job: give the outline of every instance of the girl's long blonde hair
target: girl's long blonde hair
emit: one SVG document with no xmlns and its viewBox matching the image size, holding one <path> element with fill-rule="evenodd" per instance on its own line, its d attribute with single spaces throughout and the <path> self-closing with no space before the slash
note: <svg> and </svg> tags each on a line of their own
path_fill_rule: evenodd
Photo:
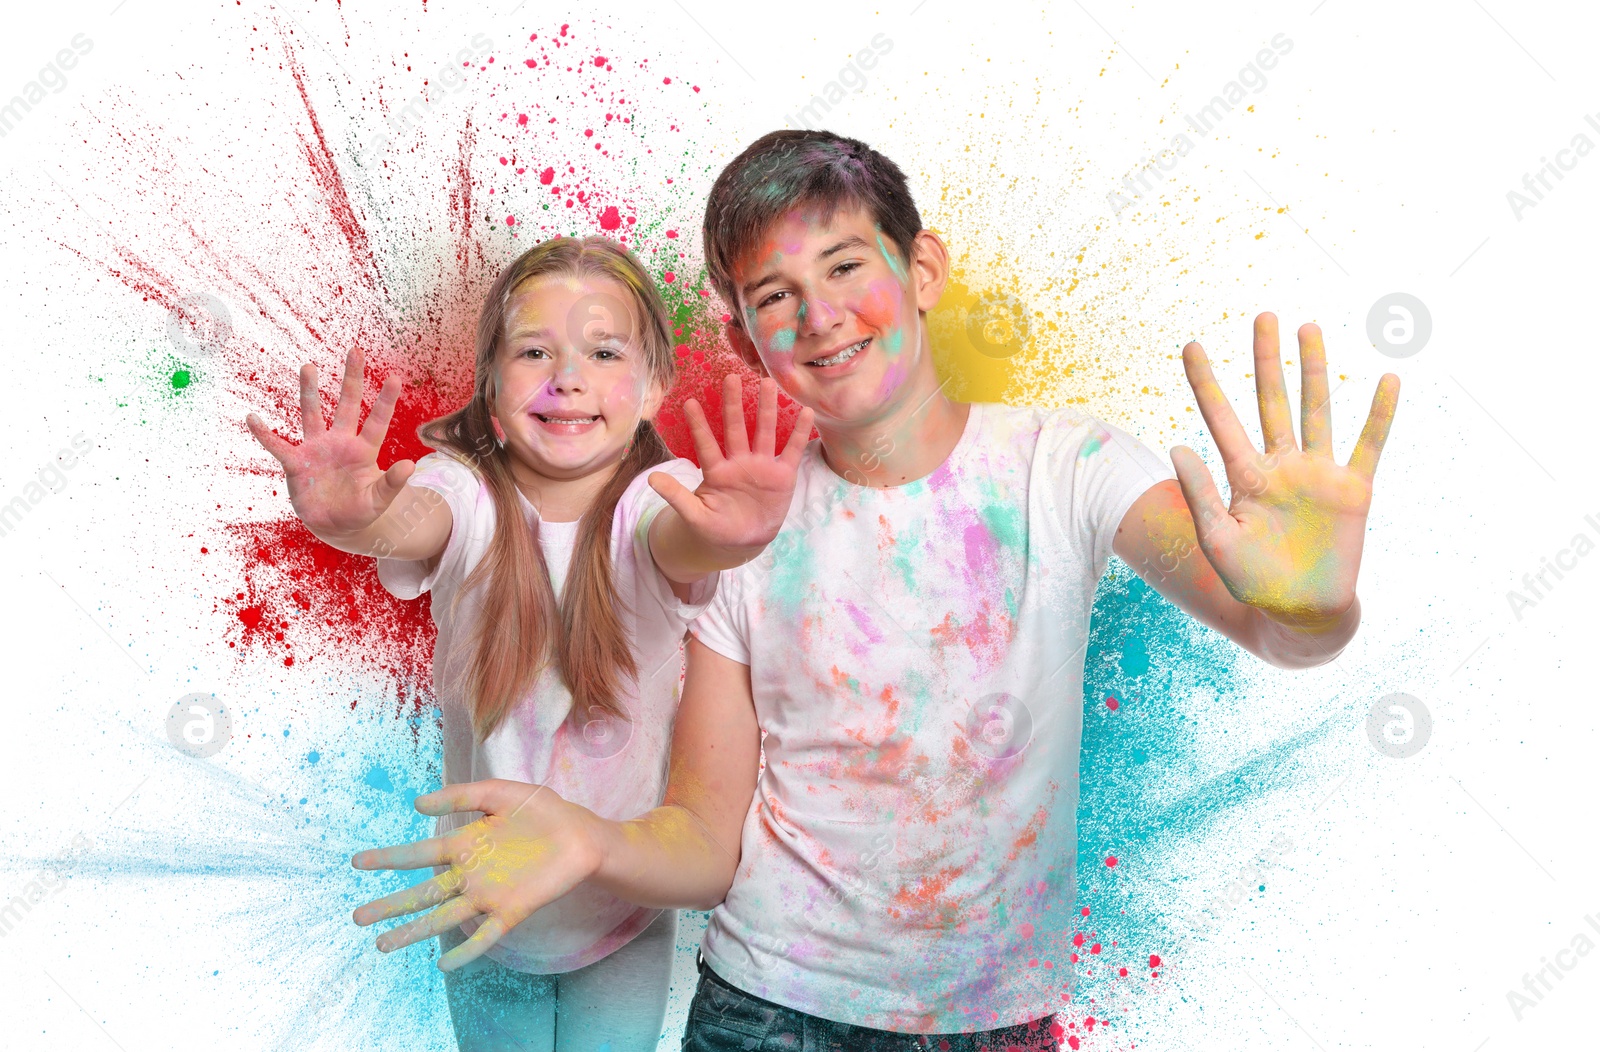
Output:
<svg viewBox="0 0 1600 1052">
<path fill-rule="evenodd" d="M 620 305 L 634 315 L 632 330 L 651 377 L 669 389 L 676 367 L 666 308 L 656 287 L 631 252 L 608 239 L 557 237 L 530 248 L 502 271 L 488 292 L 476 326 L 475 391 L 465 407 L 421 426 L 419 435 L 428 446 L 447 452 L 473 466 L 492 494 L 496 515 L 494 534 L 485 555 L 464 581 L 459 595 L 482 589 L 474 652 L 467 670 L 467 696 L 478 740 L 487 739 L 548 666 L 555 668 L 573 697 L 569 717 L 584 723 L 600 714 L 627 720 L 620 698 L 624 683 L 638 673 L 613 577 L 610 547 L 614 510 L 624 490 L 644 470 L 674 457 L 652 424 L 643 419 L 611 477 L 582 518 L 559 604 L 536 534 L 526 523 L 507 448 L 497 440 L 487 391 L 505 338 L 505 320 L 510 298 L 529 281 L 545 277 L 610 278 L 628 291 L 631 303 Z M 589 318 L 567 319 L 581 328 Z"/>
</svg>

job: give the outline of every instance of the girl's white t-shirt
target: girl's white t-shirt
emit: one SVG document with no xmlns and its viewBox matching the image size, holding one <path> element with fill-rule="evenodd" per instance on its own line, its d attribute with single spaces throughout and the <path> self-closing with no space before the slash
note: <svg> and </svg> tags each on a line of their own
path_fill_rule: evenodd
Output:
<svg viewBox="0 0 1600 1052">
<path fill-rule="evenodd" d="M 557 673 L 548 669 L 487 740 L 476 740 L 465 694 L 465 675 L 473 655 L 481 589 L 461 594 L 461 585 L 487 551 L 495 526 L 495 506 L 489 489 L 470 467 L 447 455 L 435 453 L 422 458 L 409 484 L 438 492 L 448 503 L 454 520 L 449 541 L 431 573 L 424 562 L 380 558 L 378 578 L 391 593 L 404 600 L 432 591 L 432 616 L 438 629 L 433 661 L 435 693 L 442 712 L 445 785 L 496 778 L 540 784 L 608 819 L 629 819 L 660 805 L 664 793 L 672 725 L 679 700 L 685 629 L 711 599 L 718 585 L 715 573 L 693 587 L 690 603 L 679 600 L 648 552 L 648 532 L 655 515 L 667 505 L 646 482 L 651 471 L 667 472 L 692 490 L 702 481 L 694 464 L 681 458 L 652 467 L 633 480 L 616 506 L 611 537 L 612 573 L 640 678 L 621 699 L 630 722 L 591 720 L 576 729 L 568 717 L 572 697 Z M 493 960 L 518 971 L 549 974 L 575 970 L 603 958 L 642 932 L 661 911 L 637 907 L 596 889 L 582 885 L 523 921 L 487 952 Z M 543 522 L 522 498 L 530 528 L 537 521 L 539 540 L 558 598 L 566 578 L 580 523 Z M 438 819 L 440 834 L 463 826 L 481 816 L 472 812 Z"/>
<path fill-rule="evenodd" d="M 1073 966 L 1076 830 L 1084 657 L 1093 598 L 1123 516 L 1140 495 L 1173 474 L 1166 463 L 1124 432 L 1080 413 L 974 404 L 960 441 L 945 463 L 925 478 L 890 490 L 853 486 L 828 468 L 815 441 L 806 450 L 785 526 L 760 558 L 725 574 L 718 595 L 692 629 L 699 642 L 748 667 L 765 759 L 743 829 L 739 864 L 724 902 L 713 911 L 703 947 L 714 972 L 745 992 L 825 1019 L 907 1033 L 971 1032 L 1022 1023 L 1061 1009 Z"/>
</svg>

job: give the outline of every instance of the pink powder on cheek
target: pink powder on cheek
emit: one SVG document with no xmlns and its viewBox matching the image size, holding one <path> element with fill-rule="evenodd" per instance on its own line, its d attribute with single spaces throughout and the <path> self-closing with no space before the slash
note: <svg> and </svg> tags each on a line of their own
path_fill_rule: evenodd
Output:
<svg viewBox="0 0 1600 1052">
<path fill-rule="evenodd" d="M 851 309 L 864 323 L 875 331 L 882 332 L 897 325 L 900 319 L 905 290 L 896 282 L 888 279 L 878 279 L 869 284 L 862 298 Z"/>
</svg>

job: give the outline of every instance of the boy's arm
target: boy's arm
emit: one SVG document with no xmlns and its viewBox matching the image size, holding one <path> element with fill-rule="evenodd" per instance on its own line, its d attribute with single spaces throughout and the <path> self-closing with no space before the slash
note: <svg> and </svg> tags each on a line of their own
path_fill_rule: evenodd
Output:
<svg viewBox="0 0 1600 1052">
<path fill-rule="evenodd" d="M 1345 615 L 1318 631 L 1294 629 L 1274 621 L 1263 610 L 1234 598 L 1198 545 L 1194 522 L 1177 481 L 1166 480 L 1150 488 L 1130 507 L 1119 526 L 1112 546 L 1115 553 L 1152 587 L 1179 608 L 1268 663 L 1285 668 L 1311 667 L 1335 659 L 1353 636 L 1359 624 L 1359 602 L 1354 599 Z"/>
<path fill-rule="evenodd" d="M 410 869 L 449 865 L 447 873 L 358 908 L 353 919 L 362 925 L 435 907 L 432 911 L 379 937 L 378 947 L 385 952 L 422 940 L 478 917 L 482 922 L 472 937 L 439 960 L 446 972 L 473 960 L 524 918 L 588 880 L 625 900 L 647 907 L 708 909 L 721 902 L 732 882 L 739 857 L 741 831 L 755 791 L 760 743 L 748 668 L 690 639 L 684 693 L 675 724 L 669 782 L 663 806 L 628 821 L 609 821 L 541 786 L 498 780 L 454 785 L 416 799 L 416 810 L 432 815 L 481 810 L 485 817 L 447 836 L 356 855 L 351 863 L 358 869 Z"/>
<path fill-rule="evenodd" d="M 689 585 L 714 572 L 742 565 L 760 553 L 779 531 L 791 504 L 799 463 L 811 430 L 811 410 L 803 409 L 783 450 L 775 456 L 777 394 L 775 382 L 764 378 L 759 385 L 757 421 L 754 444 L 747 438 L 739 377 L 730 373 L 723 382 L 723 411 L 726 454 L 719 450 L 700 406 L 692 399 L 684 405 L 702 475 L 702 484 L 693 492 L 666 472 L 652 473 L 648 482 L 670 506 L 657 513 L 650 527 L 650 548 L 658 569 L 671 583 Z"/>
<path fill-rule="evenodd" d="M 1320 329 L 1308 323 L 1298 331 L 1302 371 L 1301 445 L 1297 445 L 1280 363 L 1277 318 L 1264 312 L 1255 321 L 1254 362 L 1265 452 L 1256 450 L 1217 384 L 1201 346 L 1193 342 L 1184 348 L 1185 369 L 1202 414 L 1222 456 L 1230 488 L 1230 504 L 1224 505 L 1210 474 L 1194 452 L 1180 445 L 1171 452 L 1179 482 L 1158 484 L 1139 498 L 1122 520 L 1112 549 L 1165 597 L 1267 661 L 1285 667 L 1307 667 L 1334 659 L 1354 634 L 1360 617 L 1356 586 L 1376 466 L 1393 419 L 1399 390 L 1399 378 L 1387 373 L 1380 381 L 1365 425 L 1347 466 L 1334 462 L 1325 355 Z"/>
</svg>

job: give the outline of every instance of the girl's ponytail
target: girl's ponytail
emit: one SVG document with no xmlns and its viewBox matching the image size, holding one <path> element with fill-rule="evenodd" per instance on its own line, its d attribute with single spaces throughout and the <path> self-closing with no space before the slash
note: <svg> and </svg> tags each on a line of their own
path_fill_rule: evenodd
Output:
<svg viewBox="0 0 1600 1052">
<path fill-rule="evenodd" d="M 601 716 L 629 719 L 620 701 L 626 681 L 637 676 L 627 625 L 615 584 L 611 556 L 612 524 L 619 497 L 640 473 L 674 457 L 650 421 L 641 421 L 623 458 L 582 520 L 559 604 L 535 530 L 526 524 L 508 453 L 495 434 L 487 392 L 502 337 L 508 300 L 524 282 L 551 274 L 611 278 L 633 293 L 639 343 L 653 376 L 670 388 L 675 368 L 665 307 L 651 280 L 628 251 L 604 238 L 555 238 L 529 249 L 502 272 L 488 291 L 476 330 L 475 391 L 466 407 L 421 426 L 418 433 L 428 446 L 446 451 L 475 469 L 488 488 L 495 505 L 496 524 L 488 549 L 459 589 L 457 599 L 475 591 L 479 598 L 476 638 L 466 674 L 465 691 L 479 741 L 490 736 L 548 666 L 553 666 L 569 689 L 574 703 L 568 717 L 580 725 Z"/>
</svg>

